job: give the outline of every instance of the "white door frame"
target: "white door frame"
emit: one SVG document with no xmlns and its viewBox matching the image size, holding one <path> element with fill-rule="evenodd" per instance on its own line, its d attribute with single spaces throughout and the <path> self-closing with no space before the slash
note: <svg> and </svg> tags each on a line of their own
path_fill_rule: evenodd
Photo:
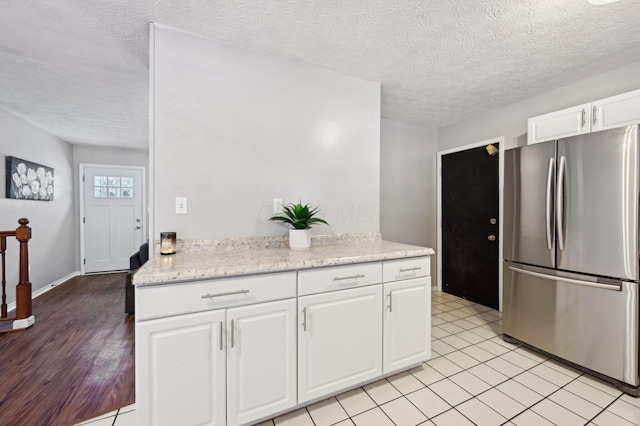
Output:
<svg viewBox="0 0 640 426">
<path fill-rule="evenodd" d="M 504 176 L 504 137 L 498 137 L 463 146 L 437 152 L 437 252 L 437 289 L 442 292 L 442 175 L 442 156 L 444 155 L 497 143 L 499 144 L 499 254 L 498 275 L 499 297 L 499 310 L 502 311 L 503 270 L 502 272 L 503 246 L 502 240 L 503 232 L 503 198 Z"/>
<path fill-rule="evenodd" d="M 85 216 L 84 179 L 85 168 L 109 168 L 133 170 L 137 170 L 141 171 L 142 181 L 142 224 L 144 232 L 143 233 L 143 243 L 144 241 L 144 235 L 149 233 L 148 232 L 146 221 L 147 212 L 146 208 L 145 167 L 139 166 L 107 165 L 107 164 L 79 163 L 79 194 L 80 214 L 79 218 L 80 236 L 80 258 L 81 274 L 86 275 L 86 269 L 83 259 L 85 258 L 85 233 L 83 221 L 83 217 Z"/>
</svg>

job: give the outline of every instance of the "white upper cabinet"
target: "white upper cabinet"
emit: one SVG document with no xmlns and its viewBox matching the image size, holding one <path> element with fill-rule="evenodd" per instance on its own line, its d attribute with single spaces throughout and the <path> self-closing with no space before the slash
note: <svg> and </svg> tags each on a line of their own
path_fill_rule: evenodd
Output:
<svg viewBox="0 0 640 426">
<path fill-rule="evenodd" d="M 528 145 L 572 136 L 597 131 L 624 126 L 635 123 L 640 123 L 640 90 L 636 90 L 589 103 L 533 117 L 528 120 L 528 132 L 527 139 Z"/>
<path fill-rule="evenodd" d="M 640 122 L 640 89 L 627 93 L 603 99 L 592 103 L 591 114 L 592 112 L 591 130 L 596 131 L 625 126 L 631 124 Z"/>
<path fill-rule="evenodd" d="M 590 103 L 577 106 L 535 117 L 528 119 L 528 144 L 532 144 L 590 132 Z"/>
</svg>

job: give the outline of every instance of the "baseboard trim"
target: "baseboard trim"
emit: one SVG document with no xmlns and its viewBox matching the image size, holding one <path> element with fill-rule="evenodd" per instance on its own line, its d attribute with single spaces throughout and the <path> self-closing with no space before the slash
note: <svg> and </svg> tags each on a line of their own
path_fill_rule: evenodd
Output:
<svg viewBox="0 0 640 426">
<path fill-rule="evenodd" d="M 41 288 L 33 292 L 32 293 L 32 300 L 50 290 L 74 277 L 81 275 L 80 271 L 75 271 L 57 280 L 52 283 Z M 16 301 L 8 304 L 7 307 L 7 312 L 15 311 L 16 307 Z"/>
<path fill-rule="evenodd" d="M 14 320 L 13 324 L 13 328 L 14 330 L 23 329 L 27 328 L 31 326 L 35 323 L 35 317 L 36 316 L 32 315 L 30 317 L 23 319 L 18 320 Z"/>
</svg>

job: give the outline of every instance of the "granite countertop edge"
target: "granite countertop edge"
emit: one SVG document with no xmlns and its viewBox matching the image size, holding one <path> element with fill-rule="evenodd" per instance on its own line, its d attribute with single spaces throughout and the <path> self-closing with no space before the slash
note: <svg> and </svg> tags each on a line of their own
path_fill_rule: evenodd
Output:
<svg viewBox="0 0 640 426">
<path fill-rule="evenodd" d="M 156 253 L 133 275 L 133 284 L 138 287 L 250 275 L 256 274 L 294 271 L 318 267 L 325 267 L 433 255 L 435 251 L 431 248 L 386 241 L 381 239 L 379 234 L 373 234 L 356 234 L 352 237 L 341 235 L 332 240 L 323 235 L 322 244 L 314 245 L 313 241 L 310 249 L 301 251 L 293 250 L 281 245 L 279 237 L 275 237 L 276 245 L 264 245 L 264 238 L 257 239 L 255 247 L 246 241 L 251 239 L 234 240 L 230 246 L 237 245 L 237 249 L 229 248 L 229 244 L 223 244 L 221 249 L 220 239 L 208 244 L 199 240 L 196 246 L 187 244 L 174 255 L 164 256 Z"/>
</svg>

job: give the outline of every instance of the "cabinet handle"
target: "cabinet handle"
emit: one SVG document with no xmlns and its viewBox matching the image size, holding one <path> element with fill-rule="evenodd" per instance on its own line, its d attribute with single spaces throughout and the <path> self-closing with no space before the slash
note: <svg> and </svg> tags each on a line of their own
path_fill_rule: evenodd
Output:
<svg viewBox="0 0 640 426">
<path fill-rule="evenodd" d="M 392 311 L 392 295 L 393 291 L 390 291 L 388 295 L 389 297 L 389 304 L 388 306 L 390 314 Z"/>
<path fill-rule="evenodd" d="M 220 325 L 220 335 L 219 342 L 220 350 L 223 350 L 223 323 L 221 320 Z"/>
<path fill-rule="evenodd" d="M 407 272 L 411 272 L 422 269 L 421 267 L 411 267 L 413 268 L 409 268 L 399 269 L 399 273 Z"/>
<path fill-rule="evenodd" d="M 223 296 L 233 295 L 240 294 L 245 294 L 250 292 L 250 290 L 241 290 L 237 291 L 212 294 L 208 293 L 204 295 L 201 296 L 202 299 L 218 297 Z"/>
<path fill-rule="evenodd" d="M 235 335 L 234 328 L 234 321 L 232 318 L 230 326 L 231 330 L 231 348 L 235 347 L 234 346 Z"/>
<path fill-rule="evenodd" d="M 353 279 L 364 278 L 365 276 L 366 275 L 359 274 L 355 275 L 342 277 L 334 277 L 333 281 L 337 281 Z"/>
<path fill-rule="evenodd" d="M 582 110 L 582 126 L 583 128 L 586 124 L 586 110 L 584 107 Z"/>
<path fill-rule="evenodd" d="M 593 125 L 595 125 L 597 120 L 596 114 L 597 112 L 597 107 L 595 106 L 593 106 L 592 111 L 592 121 Z"/>
<path fill-rule="evenodd" d="M 303 316 L 303 320 L 302 324 L 303 330 L 304 331 L 306 332 L 307 328 L 307 322 L 306 307 L 304 307 L 302 311 Z"/>
</svg>

